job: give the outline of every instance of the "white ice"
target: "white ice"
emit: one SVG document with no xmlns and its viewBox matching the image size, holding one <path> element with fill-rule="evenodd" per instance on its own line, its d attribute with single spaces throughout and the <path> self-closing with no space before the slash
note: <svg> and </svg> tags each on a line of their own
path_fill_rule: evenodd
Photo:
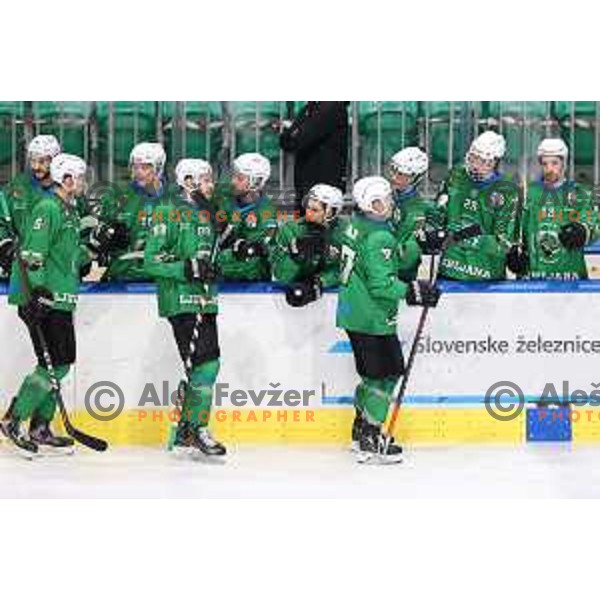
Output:
<svg viewBox="0 0 600 600">
<path fill-rule="evenodd" d="M 478 498 L 493 497 L 539 498 L 546 497 L 600 498 L 600 449 L 595 447 L 543 444 L 518 447 L 469 446 L 416 448 L 409 450 L 402 465 L 369 466 L 357 464 L 348 450 L 337 447 L 270 447 L 240 446 L 233 449 L 225 464 L 208 464 L 175 457 L 157 449 L 120 449 L 99 455 L 82 449 L 73 457 L 44 457 L 31 462 L 9 454 L 6 449 L 0 449 L 0 498 L 215 498 L 286 498 L 420 497 L 435 498 L 458 497 Z"/>
</svg>

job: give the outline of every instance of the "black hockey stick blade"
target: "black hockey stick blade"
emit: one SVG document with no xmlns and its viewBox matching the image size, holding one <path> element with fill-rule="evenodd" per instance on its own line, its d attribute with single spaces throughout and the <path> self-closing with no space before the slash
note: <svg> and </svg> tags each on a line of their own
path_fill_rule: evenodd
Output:
<svg viewBox="0 0 600 600">
<path fill-rule="evenodd" d="M 108 444 L 104 439 L 97 438 L 77 429 L 70 423 L 66 427 L 67 433 L 74 439 L 81 444 L 89 448 L 98 452 L 105 452 L 108 448 Z"/>
<path fill-rule="evenodd" d="M 105 452 L 108 448 L 108 443 L 104 440 L 88 434 L 76 428 L 71 422 L 61 397 L 58 401 L 59 407 L 63 421 L 64 426 L 67 433 L 69 435 L 78 442 L 83 445 L 98 452 Z"/>
</svg>

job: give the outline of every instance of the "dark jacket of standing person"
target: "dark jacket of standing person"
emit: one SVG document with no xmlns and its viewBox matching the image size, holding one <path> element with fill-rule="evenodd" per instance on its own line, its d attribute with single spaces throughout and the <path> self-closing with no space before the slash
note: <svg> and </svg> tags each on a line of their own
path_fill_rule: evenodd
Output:
<svg viewBox="0 0 600 600">
<path fill-rule="evenodd" d="M 344 191 L 346 186 L 349 130 L 347 108 L 348 102 L 311 101 L 306 104 L 289 127 L 282 132 L 280 142 L 282 149 L 295 154 L 294 183 L 297 203 L 301 201 L 312 186 L 318 183 L 323 183 L 335 186 Z"/>
</svg>

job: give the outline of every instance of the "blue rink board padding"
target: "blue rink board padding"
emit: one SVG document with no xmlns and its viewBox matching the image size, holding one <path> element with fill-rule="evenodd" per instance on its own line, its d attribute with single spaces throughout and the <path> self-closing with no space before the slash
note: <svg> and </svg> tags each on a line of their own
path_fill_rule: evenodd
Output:
<svg viewBox="0 0 600 600">
<path fill-rule="evenodd" d="M 571 442 L 573 438 L 572 425 L 572 421 L 570 417 L 570 409 L 567 407 L 540 408 L 535 408 L 527 409 L 527 436 L 526 438 L 528 442 Z"/>
<path fill-rule="evenodd" d="M 600 280 L 556 281 L 520 281 L 484 282 L 467 282 L 445 281 L 440 280 L 439 284 L 444 293 L 453 294 L 465 294 L 474 293 L 478 294 L 559 293 L 600 293 Z M 80 289 L 81 294 L 153 294 L 156 290 L 155 285 L 150 283 L 83 283 Z M 280 284 L 267 282 L 269 283 L 222 283 L 219 288 L 220 293 L 241 293 L 254 294 L 282 292 L 286 287 Z M 8 284 L 0 281 L 0 295 L 8 292 Z M 330 288 L 329 292 L 336 292 L 335 288 Z"/>
</svg>

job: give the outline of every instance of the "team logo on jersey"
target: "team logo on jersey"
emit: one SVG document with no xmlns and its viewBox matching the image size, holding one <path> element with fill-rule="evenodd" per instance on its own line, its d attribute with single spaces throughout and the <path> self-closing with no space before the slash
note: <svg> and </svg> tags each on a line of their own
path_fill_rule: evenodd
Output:
<svg viewBox="0 0 600 600">
<path fill-rule="evenodd" d="M 540 230 L 537 235 L 537 242 L 545 262 L 550 263 L 557 262 L 561 248 L 561 244 L 557 232 L 550 230 Z"/>
<path fill-rule="evenodd" d="M 493 191 L 490 195 L 489 197 L 490 203 L 493 208 L 499 208 L 505 205 L 505 199 L 504 195 L 496 191 Z"/>
</svg>

